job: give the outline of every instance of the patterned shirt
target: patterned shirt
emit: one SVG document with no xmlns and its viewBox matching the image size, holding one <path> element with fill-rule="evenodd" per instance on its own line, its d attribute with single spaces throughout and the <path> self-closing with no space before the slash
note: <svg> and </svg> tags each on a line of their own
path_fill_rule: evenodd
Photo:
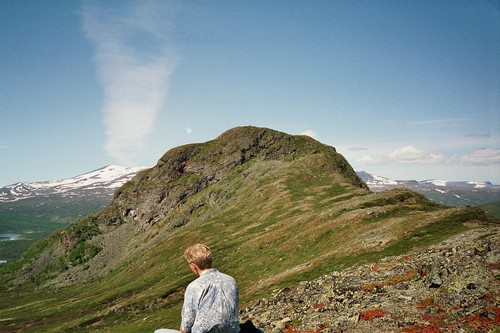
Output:
<svg viewBox="0 0 500 333">
<path fill-rule="evenodd" d="M 238 309 L 239 305 L 239 294 L 238 287 L 235 280 L 231 276 L 221 273 L 216 269 L 210 269 L 202 272 L 199 278 L 190 283 L 187 288 L 185 294 L 182 312 L 182 327 L 185 331 L 193 333 L 202 333 L 206 332 L 215 333 L 239 333 L 239 327 Z"/>
</svg>

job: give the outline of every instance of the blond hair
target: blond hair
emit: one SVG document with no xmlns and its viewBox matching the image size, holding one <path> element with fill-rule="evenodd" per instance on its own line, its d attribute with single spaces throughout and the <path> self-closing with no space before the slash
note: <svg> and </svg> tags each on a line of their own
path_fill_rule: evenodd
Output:
<svg viewBox="0 0 500 333">
<path fill-rule="evenodd" d="M 186 259 L 189 263 L 193 263 L 197 265 L 201 269 L 207 269 L 212 267 L 212 255 L 211 251 L 209 247 L 203 244 L 197 244 L 187 248 L 184 253 Z"/>
</svg>

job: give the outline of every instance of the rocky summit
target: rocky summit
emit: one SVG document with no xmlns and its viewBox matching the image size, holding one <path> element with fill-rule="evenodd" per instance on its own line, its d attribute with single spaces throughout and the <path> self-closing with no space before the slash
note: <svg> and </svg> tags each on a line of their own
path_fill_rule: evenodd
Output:
<svg viewBox="0 0 500 333">
<path fill-rule="evenodd" d="M 195 243 L 208 243 L 214 254 L 214 265 L 221 271 L 234 277 L 239 284 L 242 319 L 251 318 L 266 331 L 281 330 L 290 331 L 345 330 L 380 325 L 380 330 L 415 329 L 436 323 L 426 322 L 414 306 L 428 303 L 429 315 L 451 315 L 438 324 L 463 328 L 470 316 L 485 316 L 495 321 L 496 281 L 489 279 L 487 284 L 470 280 L 464 289 L 454 277 L 470 265 L 480 277 L 490 277 L 498 262 L 493 238 L 487 233 L 496 234 L 499 221 L 479 208 L 440 205 L 409 189 L 394 189 L 375 193 L 370 191 L 341 154 L 334 148 L 306 136 L 295 136 L 265 128 L 236 127 L 207 142 L 177 147 L 166 152 L 153 167 L 140 172 L 116 191 L 112 203 L 102 210 L 87 216 L 31 246 L 20 259 L 0 267 L 0 330 L 30 332 L 66 331 L 71 332 L 148 332 L 161 327 L 178 328 L 184 289 L 194 278 L 182 256 L 185 248 Z M 449 251 L 436 244 L 466 233 L 484 232 L 484 240 L 489 242 L 489 250 L 470 255 L 471 247 L 458 241 Z M 430 246 L 432 256 L 425 260 L 418 252 Z M 427 295 L 421 299 L 411 293 L 414 284 L 417 295 Z M 461 296 L 478 292 L 469 299 Z M 490 271 L 478 271 L 483 266 Z"/>
</svg>

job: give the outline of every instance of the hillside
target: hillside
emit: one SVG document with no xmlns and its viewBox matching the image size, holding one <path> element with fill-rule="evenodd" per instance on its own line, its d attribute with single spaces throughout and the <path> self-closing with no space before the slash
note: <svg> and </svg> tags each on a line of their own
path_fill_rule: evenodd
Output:
<svg viewBox="0 0 500 333">
<path fill-rule="evenodd" d="M 500 218 L 500 201 L 496 201 L 498 202 L 494 202 L 487 204 L 482 205 L 479 207 L 486 211 L 491 215 L 496 216 L 494 217 Z"/>
<path fill-rule="evenodd" d="M 121 332 L 151 331 L 159 327 L 178 327 L 184 287 L 193 279 L 182 257 L 185 247 L 196 242 L 204 242 L 210 245 L 215 255 L 215 266 L 235 277 L 240 287 L 240 300 L 242 308 L 254 300 L 271 295 L 272 290 L 288 287 L 355 264 L 370 263 L 388 256 L 403 254 L 433 244 L 470 229 L 497 224 L 497 220 L 476 208 L 443 206 L 430 201 L 420 194 L 404 189 L 398 189 L 376 193 L 371 192 L 345 159 L 333 148 L 305 136 L 293 136 L 264 128 L 240 127 L 228 131 L 212 141 L 175 148 L 166 153 L 153 168 L 141 172 L 117 191 L 111 204 L 103 210 L 89 216 L 35 244 L 16 262 L 3 267 L 0 297 L 0 327 L 8 330 L 89 332 L 94 331 Z"/>
</svg>

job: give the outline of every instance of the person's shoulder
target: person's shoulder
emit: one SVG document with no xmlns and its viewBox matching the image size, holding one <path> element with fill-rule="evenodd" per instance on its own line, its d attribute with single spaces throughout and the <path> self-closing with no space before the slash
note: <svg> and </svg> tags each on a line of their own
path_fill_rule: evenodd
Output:
<svg viewBox="0 0 500 333">
<path fill-rule="evenodd" d="M 219 272 L 218 273 L 219 275 L 221 279 L 222 279 L 229 282 L 236 283 L 235 279 L 231 276 L 227 274 Z"/>
<path fill-rule="evenodd" d="M 197 278 L 190 282 L 187 287 L 186 290 L 191 290 L 198 289 L 203 283 L 203 279 L 200 279 L 198 276 Z"/>
</svg>

